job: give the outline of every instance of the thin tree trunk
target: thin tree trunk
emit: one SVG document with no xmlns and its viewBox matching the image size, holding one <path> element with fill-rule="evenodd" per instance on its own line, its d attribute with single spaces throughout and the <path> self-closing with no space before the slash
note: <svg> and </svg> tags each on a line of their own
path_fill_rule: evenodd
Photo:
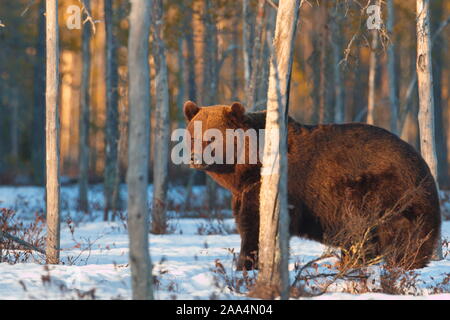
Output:
<svg viewBox="0 0 450 320">
<path fill-rule="evenodd" d="M 430 15 L 429 0 L 417 0 L 417 67 L 419 98 L 419 113 L 418 117 L 419 123 L 421 153 L 430 168 L 432 174 L 435 179 L 437 185 L 438 177 L 435 132 L 435 111 L 433 87 L 433 81 L 431 49 L 430 22 Z M 442 254 L 441 237 L 439 237 L 439 241 L 436 247 L 435 258 L 439 260 L 442 259 Z"/>
<path fill-rule="evenodd" d="M 394 134 L 398 134 L 398 112 L 399 108 L 398 89 L 398 84 L 396 68 L 396 59 L 394 35 L 393 34 L 395 14 L 393 0 L 387 0 L 387 5 L 388 17 L 386 26 L 388 34 L 391 37 L 389 47 L 388 45 L 387 60 L 387 64 L 389 84 L 389 94 L 391 115 L 390 122 L 390 129 Z"/>
<path fill-rule="evenodd" d="M 194 35 L 192 23 L 193 19 L 192 8 L 192 2 L 191 1 L 185 6 L 181 6 L 184 10 L 185 16 L 184 26 L 185 32 L 185 37 L 187 54 L 186 55 L 187 73 L 188 84 L 187 89 L 188 99 L 192 101 L 196 101 L 197 97 L 196 73 L 195 62 L 196 59 L 195 52 Z"/>
<path fill-rule="evenodd" d="M 319 92 L 320 84 L 320 47 L 319 49 L 320 42 L 318 39 L 318 35 L 316 31 L 311 31 L 310 38 L 311 36 L 312 45 L 313 49 L 311 54 L 308 58 L 307 61 L 311 68 L 312 73 L 311 77 L 312 79 L 313 87 L 311 91 L 311 98 L 313 102 L 313 108 L 311 116 L 311 123 L 319 123 L 320 105 L 320 96 Z"/>
<path fill-rule="evenodd" d="M 192 8 L 193 4 L 191 0 L 187 5 L 181 7 L 184 9 L 185 15 L 184 29 L 185 29 L 186 52 L 187 88 L 187 99 L 193 101 L 197 101 L 196 69 L 195 64 L 195 48 L 193 36 L 194 33 L 192 21 L 193 21 Z M 189 183 L 189 180 L 193 182 L 196 175 L 197 171 L 193 170 L 195 171 L 191 171 L 186 188 L 186 195 L 184 203 L 184 210 L 190 210 L 190 205 L 192 189 L 192 184 Z M 183 102 L 178 107 L 183 108 Z"/>
<path fill-rule="evenodd" d="M 444 0 L 439 0 L 431 2 L 431 28 L 433 36 L 432 44 L 433 74 L 434 87 L 436 131 L 435 133 L 436 139 L 438 170 L 438 184 L 442 187 L 440 188 L 450 187 L 447 158 L 448 158 L 447 137 L 445 126 L 445 114 L 443 108 L 443 96 L 442 77 L 445 66 L 443 58 L 443 51 L 445 42 L 442 36 L 437 33 L 440 27 L 443 14 L 445 12 L 443 4 L 444 4 Z"/>
<path fill-rule="evenodd" d="M 378 62 L 377 52 L 379 39 L 378 30 L 374 29 L 376 30 L 372 30 L 372 40 L 370 56 L 369 77 L 368 101 L 367 114 L 367 123 L 373 125 L 375 122 L 374 118 L 375 112 L 375 106 L 376 84 L 376 74 L 377 70 Z"/>
<path fill-rule="evenodd" d="M 153 171 L 153 191 L 152 214 L 152 233 L 157 234 L 164 234 L 167 230 L 166 212 L 167 204 L 168 171 L 169 155 L 169 129 L 170 125 L 169 118 L 169 93 L 165 45 L 163 41 L 163 4 L 162 0 L 153 0 L 153 37 L 155 45 L 154 48 L 154 58 L 156 71 L 155 84 L 157 96 L 155 115 L 155 137 Z"/>
<path fill-rule="evenodd" d="M 88 186 L 89 164 L 89 139 L 90 117 L 90 78 L 91 62 L 90 47 L 91 27 L 89 23 L 83 23 L 82 40 L 82 61 L 81 94 L 80 114 L 79 131 L 79 200 L 79 209 L 87 214 L 88 211 Z M 90 0 L 84 0 L 84 6 L 90 13 Z"/>
<path fill-rule="evenodd" d="M 258 79 L 261 71 L 263 55 L 262 46 L 264 31 L 264 20 L 265 8 L 266 0 L 258 0 L 258 5 L 257 10 L 255 27 L 253 45 L 251 57 L 252 66 L 250 76 L 246 90 L 246 106 L 250 112 L 255 109 L 255 105 L 257 101 L 257 92 Z"/>
<path fill-rule="evenodd" d="M 203 16 L 204 24 L 204 49 L 203 56 L 204 62 L 203 89 L 204 101 L 202 102 L 206 105 L 214 104 L 217 98 L 218 88 L 218 38 L 217 40 L 218 35 L 216 23 L 213 13 L 214 8 L 211 0 L 204 0 L 204 9 L 205 11 Z"/>
<path fill-rule="evenodd" d="M 38 185 L 44 185 L 45 179 L 45 38 L 46 40 L 45 33 L 46 26 L 45 15 L 45 1 L 40 1 L 38 10 L 39 14 L 38 23 L 38 40 L 36 46 L 36 61 L 34 71 L 34 80 L 35 82 L 34 93 L 33 121 L 32 125 L 33 129 L 32 142 L 32 156 L 33 178 L 33 182 Z"/>
<path fill-rule="evenodd" d="M 202 103 L 206 106 L 216 104 L 218 89 L 218 35 L 216 22 L 213 13 L 214 8 L 211 0 L 204 0 L 204 12 L 203 16 L 204 26 L 204 39 L 203 55 L 204 69 L 202 90 L 203 92 L 203 99 Z M 207 197 L 207 209 L 211 212 L 213 209 L 217 196 L 217 184 L 208 176 L 206 177 Z"/>
<path fill-rule="evenodd" d="M 107 221 L 109 217 L 109 212 L 112 211 L 112 219 L 114 220 L 118 207 L 119 199 L 119 174 L 118 151 L 119 132 L 118 121 L 119 114 L 118 109 L 118 79 L 116 43 L 114 35 L 113 24 L 114 16 L 112 0 L 105 0 L 104 7 L 106 42 L 106 76 L 105 74 L 107 96 L 105 134 L 105 161 L 104 184 L 105 210 L 104 208 L 104 220 Z"/>
<path fill-rule="evenodd" d="M 264 46 L 263 53 L 260 75 L 259 85 L 258 92 L 255 110 L 265 110 L 267 103 L 267 96 L 269 80 L 270 64 L 270 49 L 268 45 L 272 43 L 268 41 L 263 41 Z M 273 7 L 269 6 L 266 9 L 265 33 L 263 39 L 267 39 L 267 33 L 273 36 L 275 28 L 276 19 L 277 11 Z"/>
<path fill-rule="evenodd" d="M 60 237 L 60 199 L 59 156 L 59 123 L 58 100 L 59 74 L 59 48 L 58 25 L 58 0 L 46 0 L 46 194 L 47 224 L 47 236 L 46 259 L 47 263 L 52 264 L 59 264 Z"/>
<path fill-rule="evenodd" d="M 280 0 L 278 9 L 270 72 L 263 165 L 261 175 L 260 213 L 259 252 L 259 270 L 256 288 L 254 294 L 264 298 L 273 298 L 278 295 L 285 299 L 289 298 L 289 278 L 288 269 L 289 247 L 289 218 L 287 196 L 287 124 L 290 82 L 292 69 L 294 42 L 300 4 L 300 0 Z"/>
<path fill-rule="evenodd" d="M 403 111 L 401 113 L 399 122 L 399 133 L 403 134 L 403 130 L 406 119 L 408 115 L 411 110 L 411 108 L 413 101 L 415 90 L 417 87 L 417 74 L 416 70 L 415 70 L 409 84 L 406 92 L 404 105 L 402 108 Z M 437 41 L 436 41 L 439 37 L 441 33 L 450 23 L 450 18 L 442 22 L 436 30 L 431 40 L 431 44 L 432 48 L 433 48 Z"/>
<path fill-rule="evenodd" d="M 332 38 L 331 40 L 333 61 L 333 71 L 335 91 L 334 92 L 335 99 L 334 110 L 334 121 L 337 123 L 343 123 L 345 120 L 345 93 L 343 72 L 341 66 L 341 62 L 343 58 L 343 32 L 342 28 L 343 10 L 343 4 L 338 3 L 332 12 L 332 22 L 331 26 Z"/>
<path fill-rule="evenodd" d="M 238 99 L 239 83 L 238 75 L 239 65 L 239 50 L 235 49 L 234 49 L 232 53 L 232 59 L 231 63 L 233 72 L 232 71 L 231 88 L 231 100 L 233 101 L 237 101 Z M 238 29 L 240 22 L 239 16 L 237 15 L 234 22 L 236 24 L 233 26 L 232 35 L 232 42 L 234 45 L 238 45 L 239 41 L 239 33 Z"/>
<path fill-rule="evenodd" d="M 178 122 L 178 127 L 184 127 L 183 109 L 183 105 L 185 101 L 186 91 L 186 75 L 184 71 L 185 70 L 186 62 L 183 49 L 184 39 L 180 37 L 178 40 L 177 61 L 178 65 L 178 72 L 177 76 L 178 84 L 178 89 L 176 101 L 179 113 Z"/>
<path fill-rule="evenodd" d="M 130 261 L 132 281 L 133 300 L 153 299 L 151 268 L 151 263 L 149 251 L 149 213 L 147 199 L 148 175 L 150 132 L 150 82 L 148 58 L 151 6 L 153 1 L 143 0 L 131 0 L 130 27 L 128 44 L 129 100 L 129 163 L 127 175 L 128 193 L 128 229 L 130 244 Z"/>
<path fill-rule="evenodd" d="M 242 0 L 243 8 L 242 6 L 243 30 L 243 42 L 242 40 L 243 46 L 243 50 L 244 72 L 245 88 L 249 87 L 252 69 L 252 60 L 253 30 L 254 22 L 253 24 L 254 17 L 250 5 L 250 0 Z"/>
<path fill-rule="evenodd" d="M 328 73 L 328 60 L 329 42 L 328 19 L 328 10 L 327 6 L 325 2 L 323 2 L 320 7 L 321 15 L 321 19 L 322 27 L 320 33 L 320 67 L 319 100 L 319 123 L 329 123 L 333 122 L 333 112 L 330 101 L 329 96 L 328 83 L 329 81 L 327 77 Z"/>
</svg>

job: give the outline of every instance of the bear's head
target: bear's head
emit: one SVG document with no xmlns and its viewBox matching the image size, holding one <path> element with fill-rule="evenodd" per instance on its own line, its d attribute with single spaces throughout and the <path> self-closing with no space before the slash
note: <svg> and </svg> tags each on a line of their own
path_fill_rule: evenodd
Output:
<svg viewBox="0 0 450 320">
<path fill-rule="evenodd" d="M 233 170 L 235 164 L 238 163 L 237 158 L 240 147 L 244 146 L 248 150 L 248 144 L 246 139 L 241 145 L 237 145 L 237 137 L 226 137 L 233 132 L 237 132 L 241 134 L 249 129 L 246 124 L 247 120 L 244 107 L 238 101 L 229 106 L 223 105 L 219 105 L 204 107 L 200 107 L 191 101 L 187 101 L 184 105 L 184 113 L 187 123 L 187 127 L 191 140 L 191 158 L 190 167 L 201 170 L 220 172 L 225 172 Z"/>
</svg>

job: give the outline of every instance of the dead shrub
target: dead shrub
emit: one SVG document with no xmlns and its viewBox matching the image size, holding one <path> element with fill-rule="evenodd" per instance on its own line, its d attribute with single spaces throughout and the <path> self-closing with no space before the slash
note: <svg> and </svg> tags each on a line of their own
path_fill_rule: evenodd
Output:
<svg viewBox="0 0 450 320">
<path fill-rule="evenodd" d="M 36 211 L 34 220 L 29 223 L 26 223 L 16 218 L 16 211 L 10 209 L 2 208 L 0 211 L 0 230 L 28 243 L 37 248 L 42 249 L 44 248 L 45 238 L 43 231 L 45 224 L 44 217 Z M 31 259 L 36 262 L 42 262 L 43 258 L 40 254 L 25 247 L 8 238 L 5 237 L 0 240 L 0 262 L 6 262 L 12 264 L 26 262 L 30 261 Z"/>
<path fill-rule="evenodd" d="M 391 209 L 383 210 L 383 200 L 368 194 L 360 201 L 348 200 L 341 204 L 340 211 L 336 211 L 333 219 L 325 225 L 327 237 L 324 242 L 330 246 L 322 256 L 303 265 L 296 264 L 296 276 L 292 288 L 292 295 L 296 297 L 305 296 L 316 296 L 326 293 L 329 288 L 342 280 L 347 283 L 347 289 L 343 290 L 351 293 L 380 292 L 392 294 L 413 294 L 418 292 L 418 274 L 409 270 L 414 268 L 420 261 L 418 257 L 424 243 L 428 241 L 431 235 L 423 233 L 424 221 L 419 218 L 409 222 L 402 214 L 413 204 L 416 197 L 424 191 L 420 186 L 415 189 L 407 191 Z M 382 267 L 378 286 L 374 283 L 370 271 L 371 266 Z M 337 262 L 333 264 L 325 261 L 331 259 Z M 407 224 L 407 228 L 402 228 L 402 223 Z M 395 229 L 391 232 L 385 231 Z"/>
<path fill-rule="evenodd" d="M 232 256 L 232 265 L 229 270 L 226 269 L 219 259 L 215 259 L 215 265 L 212 269 L 215 287 L 219 289 L 222 293 L 226 289 L 234 293 L 239 294 L 243 294 L 247 293 L 252 290 L 256 283 L 257 274 L 255 270 L 249 271 L 244 270 L 243 272 L 236 271 L 237 260 L 237 256 L 234 249 L 227 249 Z"/>
</svg>

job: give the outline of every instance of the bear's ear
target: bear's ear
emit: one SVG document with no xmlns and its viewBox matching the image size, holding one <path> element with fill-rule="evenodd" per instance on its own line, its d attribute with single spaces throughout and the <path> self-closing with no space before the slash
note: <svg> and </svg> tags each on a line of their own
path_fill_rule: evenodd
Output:
<svg viewBox="0 0 450 320">
<path fill-rule="evenodd" d="M 231 106 L 231 114 L 238 119 L 242 119 L 245 113 L 245 109 L 243 105 L 242 104 L 238 102 L 234 102 Z"/>
<path fill-rule="evenodd" d="M 183 110 L 186 120 L 189 121 L 199 112 L 200 108 L 195 103 L 191 101 L 186 101 L 183 107 Z"/>
</svg>

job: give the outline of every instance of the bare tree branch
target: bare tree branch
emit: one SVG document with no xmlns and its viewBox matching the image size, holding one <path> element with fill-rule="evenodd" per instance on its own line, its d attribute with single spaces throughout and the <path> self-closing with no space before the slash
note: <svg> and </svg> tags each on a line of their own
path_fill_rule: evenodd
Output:
<svg viewBox="0 0 450 320">
<path fill-rule="evenodd" d="M 40 253 L 45 254 L 45 251 L 23 240 L 4 231 L 1 231 L 0 229 L 0 239 L 5 238 L 15 242 L 29 249 L 36 251 Z"/>
</svg>

